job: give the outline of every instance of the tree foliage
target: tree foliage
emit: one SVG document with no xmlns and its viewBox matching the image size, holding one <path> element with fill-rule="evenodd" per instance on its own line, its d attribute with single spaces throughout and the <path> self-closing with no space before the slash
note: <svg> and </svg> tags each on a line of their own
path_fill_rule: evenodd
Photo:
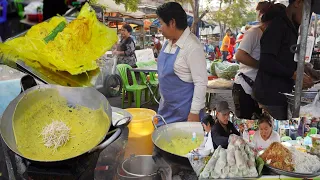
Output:
<svg viewBox="0 0 320 180">
<path fill-rule="evenodd" d="M 256 13 L 253 11 L 248 11 L 247 6 L 252 2 L 249 0 L 220 0 L 220 5 L 219 9 L 215 11 L 213 10 L 210 11 L 207 17 L 208 17 L 209 21 L 218 23 L 220 27 L 221 33 L 224 34 L 225 29 L 228 28 L 235 29 L 239 28 L 244 25 L 250 21 L 254 21 L 256 17 Z"/>
<path fill-rule="evenodd" d="M 114 0 L 116 4 L 124 4 L 124 5 L 127 11 L 128 10 L 133 12 L 137 11 L 139 2 L 139 0 Z M 89 3 L 92 4 L 99 5 L 99 0 L 89 0 Z"/>
<path fill-rule="evenodd" d="M 119 4 L 121 3 L 125 5 L 126 10 L 129 10 L 134 12 L 137 11 L 139 2 L 139 0 L 113 0 L 117 3 L 115 4 Z"/>
<path fill-rule="evenodd" d="M 189 4 L 191 6 L 193 14 L 193 22 L 191 28 L 191 30 L 195 35 L 197 30 L 196 28 L 199 21 L 201 21 L 201 18 L 206 14 L 207 14 L 208 11 L 203 11 L 200 15 L 199 10 L 199 5 L 197 6 L 195 5 L 200 3 L 199 2 L 199 0 L 173 0 L 175 2 L 177 2 L 181 4 Z M 172 0 L 166 0 L 168 1 L 172 1 Z"/>
</svg>

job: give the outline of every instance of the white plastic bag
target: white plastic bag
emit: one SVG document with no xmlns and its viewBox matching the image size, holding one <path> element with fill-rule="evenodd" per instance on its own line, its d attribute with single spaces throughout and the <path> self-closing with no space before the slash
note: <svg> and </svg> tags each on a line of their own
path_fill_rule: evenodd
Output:
<svg viewBox="0 0 320 180">
<path fill-rule="evenodd" d="M 319 112 L 320 106 L 320 92 L 319 92 L 312 103 L 301 107 L 300 112 L 300 117 L 320 117 L 320 110 Z"/>
<path fill-rule="evenodd" d="M 216 79 L 208 81 L 208 85 L 207 86 L 208 88 L 217 89 L 232 89 L 233 85 L 233 81 L 224 79 L 223 78 L 220 78 Z"/>
<path fill-rule="evenodd" d="M 38 12 L 38 8 L 41 8 L 41 12 L 43 8 L 43 2 L 38 1 L 34 1 L 32 2 L 26 6 L 24 8 L 24 13 L 28 15 L 29 14 L 37 14 Z"/>
<path fill-rule="evenodd" d="M 237 73 L 239 69 L 239 65 L 235 63 L 232 63 L 224 61 L 224 62 L 219 63 L 215 64 L 215 71 L 218 77 L 221 78 L 227 79 L 230 80 L 235 77 L 235 76 Z"/>
</svg>

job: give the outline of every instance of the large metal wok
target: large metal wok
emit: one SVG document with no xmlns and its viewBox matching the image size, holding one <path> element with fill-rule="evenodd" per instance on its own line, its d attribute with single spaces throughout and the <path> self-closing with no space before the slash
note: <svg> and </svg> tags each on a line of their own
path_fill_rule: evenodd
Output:
<svg viewBox="0 0 320 180">
<path fill-rule="evenodd" d="M 107 99 L 99 92 L 93 88 L 86 88 L 66 87 L 55 85 L 38 85 L 23 92 L 12 101 L 9 105 L 4 112 L 0 122 L 0 132 L 3 139 L 7 146 L 14 152 L 22 157 L 33 161 L 40 162 L 57 162 L 55 161 L 42 160 L 37 159 L 37 160 L 26 157 L 18 150 L 14 133 L 13 126 L 13 122 L 15 117 L 23 116 L 24 112 L 30 107 L 37 101 L 42 100 L 48 97 L 47 92 L 54 90 L 58 91 L 59 95 L 65 98 L 68 102 L 68 106 L 78 105 L 86 107 L 92 109 L 98 109 L 102 107 L 108 118 L 105 119 L 107 126 L 104 133 L 103 137 L 97 137 L 101 139 L 99 143 L 92 147 L 88 147 L 87 151 L 81 154 L 77 154 L 71 155 L 64 159 L 58 160 L 61 161 L 73 158 L 79 156 L 88 152 L 90 153 L 97 150 L 101 150 L 105 148 L 117 138 L 121 132 L 120 128 L 109 138 L 105 139 L 111 124 L 112 114 L 112 110 L 110 105 Z M 31 98 L 25 98 L 29 93 L 34 93 Z M 127 123 L 120 123 L 125 126 L 131 119 L 130 117 L 126 119 Z M 113 125 L 120 125 L 116 122 L 113 122 Z"/>
<path fill-rule="evenodd" d="M 155 130 L 152 135 L 152 140 L 154 145 L 156 149 L 165 159 L 170 160 L 175 163 L 187 165 L 191 164 L 190 163 L 187 157 L 176 154 L 173 152 L 169 152 L 163 149 L 164 144 L 165 146 L 164 142 L 168 142 L 171 138 L 178 137 L 186 137 L 191 139 L 192 137 L 192 133 L 195 132 L 197 136 L 197 138 L 201 141 L 203 141 L 203 137 L 204 133 L 201 123 L 197 122 L 180 122 L 169 124 L 167 124 L 163 118 L 158 116 L 156 117 L 159 118 L 164 121 L 165 124 L 162 126 L 157 128 L 155 124 Z"/>
</svg>

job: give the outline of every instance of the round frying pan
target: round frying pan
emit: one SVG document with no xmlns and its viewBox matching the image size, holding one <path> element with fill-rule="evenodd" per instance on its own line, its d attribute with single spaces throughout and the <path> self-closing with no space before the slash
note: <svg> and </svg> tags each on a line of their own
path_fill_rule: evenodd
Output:
<svg viewBox="0 0 320 180">
<path fill-rule="evenodd" d="M 110 105 L 107 99 L 99 92 L 93 88 L 88 88 L 66 87 L 54 85 L 38 85 L 23 92 L 12 101 L 9 105 L 4 112 L 0 122 L 0 132 L 3 139 L 6 144 L 12 151 L 21 156 L 25 158 L 33 161 L 46 162 L 52 162 L 61 161 L 73 158 L 81 155 L 88 152 L 93 152 L 94 150 L 103 149 L 111 143 L 114 138 L 118 136 L 120 132 L 114 133 L 114 137 L 113 136 L 107 139 L 105 137 L 109 130 L 111 124 L 112 114 L 112 110 Z M 102 133 L 101 133 L 87 141 L 81 141 L 85 144 L 79 144 L 85 146 L 86 146 L 84 151 L 80 152 L 70 153 L 66 156 L 60 159 L 53 160 L 49 160 L 46 158 L 35 158 L 28 156 L 26 156 L 19 151 L 16 140 L 13 123 L 22 118 L 29 109 L 35 106 L 38 101 L 43 101 L 47 99 L 53 95 L 58 95 L 66 99 L 68 107 L 73 107 L 80 106 L 96 110 L 102 107 L 102 113 L 105 115 L 98 122 L 97 124 L 93 124 L 92 127 L 93 133 L 96 128 L 103 127 Z M 96 143 L 88 143 L 92 141 Z M 92 121 L 89 118 L 88 121 Z M 41 143 L 40 141 L 35 143 Z"/>
</svg>

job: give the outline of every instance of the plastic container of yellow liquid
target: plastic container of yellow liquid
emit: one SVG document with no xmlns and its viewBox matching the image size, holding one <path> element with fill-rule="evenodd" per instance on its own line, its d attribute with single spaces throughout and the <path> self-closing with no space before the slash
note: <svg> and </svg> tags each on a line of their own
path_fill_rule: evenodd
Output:
<svg viewBox="0 0 320 180">
<path fill-rule="evenodd" d="M 151 136 L 154 130 L 154 127 L 152 121 L 153 116 L 156 115 L 156 112 L 150 109 L 140 108 L 128 108 L 130 109 L 126 109 L 132 116 L 133 118 L 129 125 L 128 124 L 129 132 L 128 140 L 125 152 L 125 158 L 129 157 L 131 155 L 151 155 L 153 151 L 153 145 Z"/>
</svg>

